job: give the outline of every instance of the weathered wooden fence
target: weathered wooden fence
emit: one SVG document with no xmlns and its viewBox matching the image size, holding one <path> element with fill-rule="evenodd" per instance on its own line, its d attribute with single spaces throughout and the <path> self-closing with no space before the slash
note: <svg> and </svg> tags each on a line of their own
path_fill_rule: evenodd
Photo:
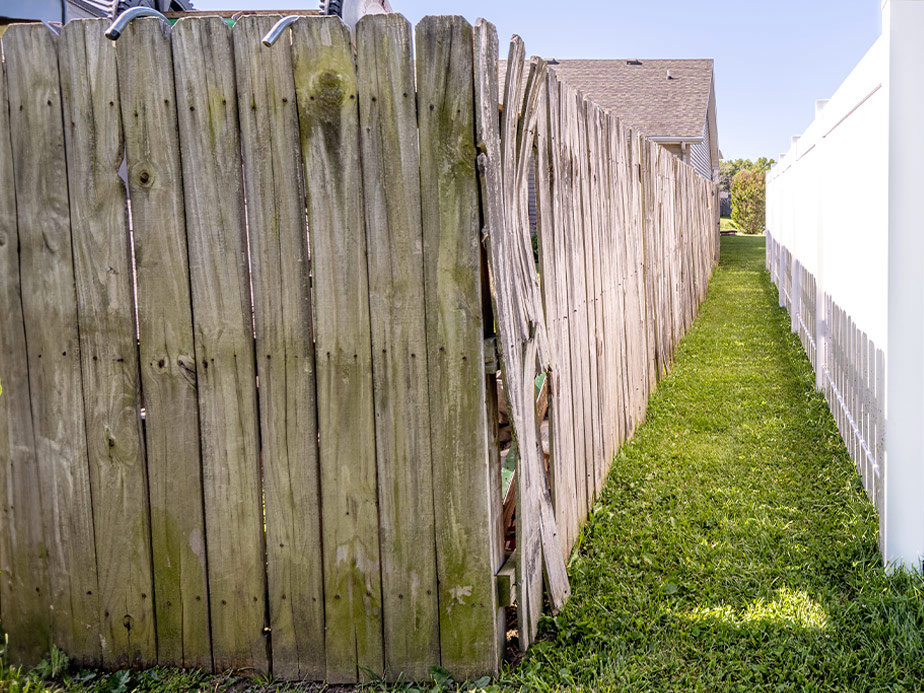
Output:
<svg viewBox="0 0 924 693">
<path fill-rule="evenodd" d="M 615 452 L 643 419 L 649 396 L 668 369 L 679 340 L 693 320 L 705 294 L 718 251 L 718 210 L 715 186 L 657 144 L 648 141 L 559 79 L 541 59 L 524 63 L 524 43 L 515 36 L 506 65 L 499 146 L 492 113 L 498 100 L 496 38 L 488 24 L 476 28 L 476 90 L 480 104 L 479 139 L 484 145 L 481 159 L 489 244 L 505 387 L 518 443 L 516 572 L 520 645 L 528 644 L 535 633 L 542 609 L 544 568 L 553 608 L 567 596 L 567 578 L 558 579 L 583 522 L 601 490 Z M 534 377 L 546 370 L 551 378 L 551 449 L 547 489 L 532 400 Z M 531 167 L 535 169 L 536 213 L 539 253 L 538 276 L 530 244 L 528 179 Z"/>
<path fill-rule="evenodd" d="M 281 677 L 350 682 L 367 675 L 419 680 L 439 663 L 460 680 L 496 671 L 505 639 L 503 513 L 497 431 L 497 346 L 519 450 L 516 553 L 508 592 L 516 599 L 523 647 L 535 636 L 546 580 L 554 606 L 568 597 L 564 562 L 605 479 L 610 458 L 643 418 L 647 401 L 705 293 L 718 248 L 714 186 L 566 86 L 536 59 L 524 70 L 522 41 L 514 40 L 504 98 L 498 94 L 497 37 L 490 23 L 473 28 L 460 17 L 429 17 L 413 28 L 398 14 L 363 19 L 354 39 L 337 18 L 303 18 L 271 49 L 259 44 L 275 18 L 247 16 L 232 28 L 218 18 L 181 19 L 171 30 L 154 18 L 134 21 L 115 45 L 103 39 L 103 21 L 72 21 L 57 38 L 43 25 L 14 25 L 2 36 L 4 67 L 0 90 L 0 577 L 0 618 L 15 660 L 33 662 L 54 642 L 80 663 L 112 667 L 166 664 L 214 669 L 249 667 Z M 547 475 L 535 417 L 533 379 L 542 372 L 550 377 L 552 448 Z M 526 183 L 532 169 L 538 182 L 539 266 L 530 243 Z"/>
</svg>

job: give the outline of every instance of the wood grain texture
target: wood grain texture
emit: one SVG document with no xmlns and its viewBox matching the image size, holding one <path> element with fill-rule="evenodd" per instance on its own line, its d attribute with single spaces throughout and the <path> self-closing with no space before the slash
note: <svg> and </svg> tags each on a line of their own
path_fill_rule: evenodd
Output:
<svg viewBox="0 0 924 693">
<path fill-rule="evenodd" d="M 271 47 L 261 46 L 261 40 L 278 18 L 270 16 L 241 17 L 232 30 L 235 59 L 252 274 L 265 500 L 269 612 L 272 635 L 273 675 L 285 679 L 321 679 L 325 676 L 323 563 L 318 559 L 321 543 L 315 359 L 311 306 L 309 253 L 305 211 L 306 203 L 291 48 L 288 36 Z"/>
<path fill-rule="evenodd" d="M 6 66 L 0 69 L 0 373 L 2 392 L 0 396 L 0 520 L 3 528 L 0 534 L 0 619 L 5 630 L 15 635 L 7 644 L 10 661 L 31 665 L 36 665 L 49 647 L 51 640 L 51 615 L 46 605 L 49 593 L 45 554 L 41 488 L 34 436 L 27 350 L 22 307 L 17 211 L 7 90 Z"/>
<path fill-rule="evenodd" d="M 578 466 L 585 489 L 586 508 L 588 513 L 595 500 L 595 464 L 596 458 L 593 393 L 591 374 L 594 365 L 590 358 L 589 336 L 590 332 L 587 266 L 585 236 L 589 222 L 585 215 L 584 201 L 587 182 L 585 175 L 584 152 L 581 136 L 580 119 L 583 108 L 583 95 L 570 88 L 566 120 L 568 136 L 569 157 L 572 174 L 572 184 L 570 192 L 572 201 L 572 232 L 569 236 L 570 245 L 569 252 L 572 259 L 572 273 L 575 319 L 572 325 L 572 354 L 578 363 L 579 398 L 581 402 L 584 446 L 583 465 Z"/>
<path fill-rule="evenodd" d="M 311 247 L 316 346 L 326 626 L 326 678 L 331 682 L 353 682 L 368 672 L 379 677 L 384 674 L 381 585 L 370 316 L 356 76 L 349 30 L 336 18 L 299 20 L 292 28 L 292 47 L 308 207 L 308 223 Z"/>
<path fill-rule="evenodd" d="M 61 97 L 55 36 L 42 24 L 14 25 L 3 35 L 3 50 L 7 68 L 12 149 L 20 249 L 21 284 L 36 451 L 43 508 L 50 592 L 45 605 L 53 611 L 53 641 L 76 661 L 88 665 L 100 664 L 99 616 L 99 588 L 91 502 L 91 488 L 84 417 L 83 393 L 72 246 Z"/>
<path fill-rule="evenodd" d="M 418 105 L 420 136 L 422 214 L 431 410 L 431 445 L 433 454 L 439 588 L 441 663 L 458 681 L 496 672 L 500 659 L 492 543 L 498 539 L 491 523 L 489 476 L 490 470 L 488 425 L 485 419 L 485 394 L 480 235 L 476 162 L 473 45 L 473 29 L 462 17 L 428 17 L 416 26 Z"/>
<path fill-rule="evenodd" d="M 561 198 L 554 190 L 559 178 L 551 173 L 560 169 L 559 142 L 559 82 L 553 71 L 547 71 L 546 86 L 540 96 L 537 129 L 536 181 L 538 210 L 537 223 L 544 308 L 549 336 L 552 366 L 549 376 L 551 383 L 551 493 L 563 556 L 569 555 L 579 524 L 575 499 L 574 439 L 571 433 L 574 427 L 571 381 L 571 365 L 567 313 L 567 258 L 564 252 L 563 233 L 561 222 Z"/>
<path fill-rule="evenodd" d="M 500 445 L 500 415 L 502 388 L 502 380 L 499 376 L 501 364 L 498 353 L 494 298 L 491 288 L 489 250 L 486 243 L 482 241 L 481 254 L 481 278 L 482 308 L 486 361 L 491 363 L 486 372 L 486 409 L 489 456 L 489 488 L 491 495 L 488 508 L 491 525 L 492 571 L 497 573 L 507 565 L 512 570 L 517 561 L 512 558 L 508 559 L 505 544 L 507 530 L 510 525 L 514 509 L 515 483 L 512 479 L 505 494 Z M 478 19 L 474 28 L 473 43 L 475 82 L 476 128 L 482 127 L 477 124 L 490 118 L 494 134 L 499 138 L 499 86 L 498 55 L 499 45 L 496 27 L 485 19 Z M 480 221 L 483 234 L 490 222 L 496 224 L 503 212 L 488 198 L 484 197 L 485 175 L 483 168 L 484 159 L 479 155 L 479 182 L 482 192 Z M 507 614 L 503 598 L 499 598 L 496 613 L 498 652 L 503 652 L 506 646 Z M 477 149 L 482 152 L 487 148 L 479 132 Z M 485 94 L 489 94 L 491 98 L 486 101 Z"/>
<path fill-rule="evenodd" d="M 213 662 L 217 671 L 246 665 L 262 672 L 269 669 L 267 646 L 264 634 L 266 603 L 266 579 L 263 538 L 262 485 L 259 452 L 254 342 L 243 196 L 241 152 L 231 30 L 219 17 L 183 18 L 173 27 L 172 42 L 186 214 L 198 384 Z"/>
<path fill-rule="evenodd" d="M 411 26 L 400 14 L 366 16 L 357 26 L 358 82 L 372 335 L 377 458 L 379 485 L 379 518 L 382 556 L 382 587 L 386 676 L 390 679 L 425 680 L 440 651 L 433 484 L 433 460 L 431 454 L 427 346 L 416 92 Z"/>
<path fill-rule="evenodd" d="M 579 289 L 584 274 L 579 269 L 578 245 L 575 240 L 579 228 L 574 195 L 576 170 L 573 164 L 572 147 L 572 119 L 574 104 L 573 91 L 562 82 L 559 91 L 559 106 L 560 132 L 558 150 L 557 184 L 560 203 L 560 224 L 562 240 L 561 254 L 564 259 L 566 283 L 565 291 L 568 347 L 571 361 L 571 382 L 574 448 L 575 501 L 578 517 L 582 522 L 589 510 L 586 470 L 587 460 L 587 427 L 590 421 L 585 415 L 584 380 L 585 359 L 582 336 L 586 327 L 582 321 L 583 291 Z"/>
<path fill-rule="evenodd" d="M 199 434 L 199 414 L 185 215 L 171 43 L 160 19 L 144 18 L 131 22 L 115 46 L 132 218 L 142 390 L 144 396 L 147 463 L 158 655 L 160 663 L 211 670 L 212 663 Z"/>
<path fill-rule="evenodd" d="M 100 638 L 104 667 L 149 666 L 157 662 L 147 480 L 141 413 L 141 384 L 134 314 L 131 252 L 126 187 L 118 172 L 124 155 L 115 48 L 104 35 L 108 20 L 69 21 L 60 35 L 59 50 L 75 272 L 87 439 L 100 590 Z"/>
</svg>

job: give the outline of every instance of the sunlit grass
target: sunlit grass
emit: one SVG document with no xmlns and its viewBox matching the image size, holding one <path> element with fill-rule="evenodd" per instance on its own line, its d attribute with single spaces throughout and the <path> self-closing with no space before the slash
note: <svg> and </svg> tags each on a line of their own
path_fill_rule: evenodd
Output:
<svg viewBox="0 0 924 693">
<path fill-rule="evenodd" d="M 827 615 L 822 606 L 803 590 L 794 590 L 784 586 L 778 590 L 775 598 L 771 600 L 759 598 L 742 609 L 737 609 L 731 606 L 695 607 L 688 612 L 675 614 L 678 618 L 689 623 L 709 627 L 719 624 L 737 627 L 764 626 L 783 626 L 824 631 L 828 625 Z"/>
<path fill-rule="evenodd" d="M 878 524 L 822 397 L 814 391 L 812 372 L 763 267 L 764 238 L 736 236 L 722 238 L 722 259 L 696 324 L 681 344 L 675 365 L 650 402 L 647 421 L 617 457 L 601 499 L 583 530 L 580 548 L 568 567 L 574 593 L 563 613 L 542 623 L 543 638 L 504 679 L 503 688 L 527 690 L 701 691 L 924 691 L 924 584 L 919 577 L 884 575 L 877 548 Z"/>
</svg>

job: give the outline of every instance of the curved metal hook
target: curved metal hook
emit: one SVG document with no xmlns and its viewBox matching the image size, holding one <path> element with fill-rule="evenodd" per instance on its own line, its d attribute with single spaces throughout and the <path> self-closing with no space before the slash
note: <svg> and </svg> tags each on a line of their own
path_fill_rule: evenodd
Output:
<svg viewBox="0 0 924 693">
<path fill-rule="evenodd" d="M 105 37 L 113 41 L 118 40 L 129 23 L 136 18 L 146 16 L 158 17 L 169 25 L 169 21 L 166 16 L 154 9 L 147 7 L 133 7 L 120 14 L 110 26 L 105 33 Z"/>
<path fill-rule="evenodd" d="M 263 38 L 262 42 L 264 46 L 270 47 L 276 43 L 286 28 L 301 17 L 298 15 L 289 15 L 280 19 Z"/>
</svg>

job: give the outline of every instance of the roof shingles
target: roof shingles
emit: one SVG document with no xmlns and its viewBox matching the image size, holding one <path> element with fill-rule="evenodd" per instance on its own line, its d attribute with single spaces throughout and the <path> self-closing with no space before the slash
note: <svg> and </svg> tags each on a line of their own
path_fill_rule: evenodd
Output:
<svg viewBox="0 0 924 693">
<path fill-rule="evenodd" d="M 555 71 L 562 80 L 617 116 L 630 127 L 649 137 L 699 138 L 703 136 L 713 79 L 713 59 L 594 60 L 570 59 L 549 62 L 549 67 Z M 506 71 L 506 61 L 501 61 L 501 86 L 502 90 Z"/>
</svg>

